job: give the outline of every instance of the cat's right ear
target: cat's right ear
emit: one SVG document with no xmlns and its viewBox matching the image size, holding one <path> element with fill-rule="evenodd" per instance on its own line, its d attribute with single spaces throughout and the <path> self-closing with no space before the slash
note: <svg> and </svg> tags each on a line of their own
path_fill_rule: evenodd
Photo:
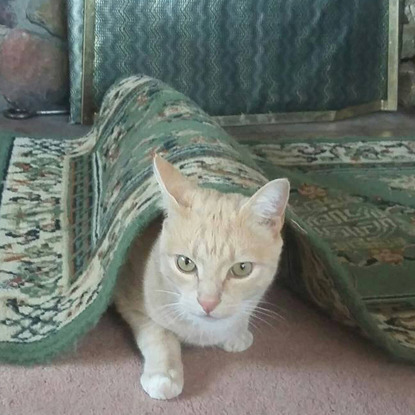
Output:
<svg viewBox="0 0 415 415">
<path fill-rule="evenodd" d="M 260 223 L 268 225 L 274 230 L 275 234 L 279 233 L 283 225 L 285 212 L 288 202 L 290 191 L 290 184 L 288 180 L 284 178 L 280 179 L 276 179 L 266 184 L 261 188 L 242 206 L 242 210 L 248 211 L 254 214 Z"/>
<path fill-rule="evenodd" d="M 179 172 L 179 170 L 166 160 L 159 155 L 156 154 L 153 160 L 153 170 L 158 183 L 161 189 L 165 206 L 166 208 L 171 207 L 175 208 L 180 207 L 190 207 L 190 194 L 194 187 L 193 183 Z"/>
</svg>

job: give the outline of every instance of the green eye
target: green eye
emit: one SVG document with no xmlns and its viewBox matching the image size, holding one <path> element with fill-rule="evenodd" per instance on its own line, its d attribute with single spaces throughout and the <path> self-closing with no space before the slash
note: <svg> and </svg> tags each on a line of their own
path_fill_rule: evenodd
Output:
<svg viewBox="0 0 415 415">
<path fill-rule="evenodd" d="M 181 271 L 187 273 L 191 273 L 195 271 L 196 270 L 196 266 L 193 261 L 188 258 L 188 257 L 182 255 L 178 255 L 176 260 L 177 266 Z"/>
<path fill-rule="evenodd" d="M 234 265 L 231 269 L 233 276 L 240 278 L 246 277 L 251 274 L 253 268 L 253 264 L 249 262 L 242 262 Z"/>
</svg>

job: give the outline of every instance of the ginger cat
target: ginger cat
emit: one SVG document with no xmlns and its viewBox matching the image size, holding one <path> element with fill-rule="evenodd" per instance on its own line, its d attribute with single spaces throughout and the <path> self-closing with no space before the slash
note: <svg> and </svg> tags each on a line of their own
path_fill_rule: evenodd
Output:
<svg viewBox="0 0 415 415">
<path fill-rule="evenodd" d="M 115 305 L 132 330 L 138 346 L 144 356 L 144 368 L 141 378 L 141 386 L 154 399 L 171 399 L 182 393 L 184 379 L 181 355 L 181 342 L 203 346 L 218 346 L 229 352 L 241 352 L 250 347 L 254 338 L 248 327 L 250 316 L 272 281 L 276 273 L 283 244 L 281 234 L 289 193 L 289 183 L 287 179 L 277 179 L 266 184 L 250 198 L 237 194 L 224 194 L 214 190 L 201 188 L 184 176 L 173 165 L 157 155 L 154 160 L 154 173 L 162 191 L 165 216 L 162 224 L 155 222 L 136 240 L 131 249 L 128 260 L 121 271 L 115 294 Z"/>
</svg>

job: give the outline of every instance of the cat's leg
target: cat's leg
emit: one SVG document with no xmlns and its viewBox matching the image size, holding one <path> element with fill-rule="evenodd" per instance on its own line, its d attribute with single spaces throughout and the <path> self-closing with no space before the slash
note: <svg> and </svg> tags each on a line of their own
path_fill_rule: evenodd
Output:
<svg viewBox="0 0 415 415">
<path fill-rule="evenodd" d="M 142 328 L 137 340 L 140 349 L 144 357 L 144 370 L 141 379 L 141 383 L 145 391 L 152 397 L 158 399 L 170 399 L 179 395 L 183 389 L 183 367 L 181 357 L 181 347 L 178 338 L 171 332 L 151 322 L 148 326 Z"/>
<path fill-rule="evenodd" d="M 144 369 L 141 378 L 141 384 L 143 388 L 152 398 L 159 399 L 170 399 L 176 397 L 182 392 L 183 386 L 183 367 L 181 357 L 181 346 L 177 337 L 171 332 L 158 325 L 145 315 L 136 311 L 130 311 L 127 313 L 124 312 L 123 316 L 132 328 L 137 344 L 144 358 Z"/>
<path fill-rule="evenodd" d="M 252 345 L 253 341 L 253 334 L 249 330 L 248 325 L 248 321 L 246 321 L 233 333 L 229 335 L 229 338 L 217 345 L 227 352 L 241 352 L 246 350 Z"/>
</svg>

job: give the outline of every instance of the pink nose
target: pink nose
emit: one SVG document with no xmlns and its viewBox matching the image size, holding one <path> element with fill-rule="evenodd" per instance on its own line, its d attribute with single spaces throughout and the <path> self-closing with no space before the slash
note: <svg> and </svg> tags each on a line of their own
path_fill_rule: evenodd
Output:
<svg viewBox="0 0 415 415">
<path fill-rule="evenodd" d="M 211 298 L 203 299 L 198 298 L 198 301 L 201 306 L 205 312 L 207 314 L 211 313 L 218 305 L 220 303 L 220 299 L 218 298 Z"/>
</svg>

